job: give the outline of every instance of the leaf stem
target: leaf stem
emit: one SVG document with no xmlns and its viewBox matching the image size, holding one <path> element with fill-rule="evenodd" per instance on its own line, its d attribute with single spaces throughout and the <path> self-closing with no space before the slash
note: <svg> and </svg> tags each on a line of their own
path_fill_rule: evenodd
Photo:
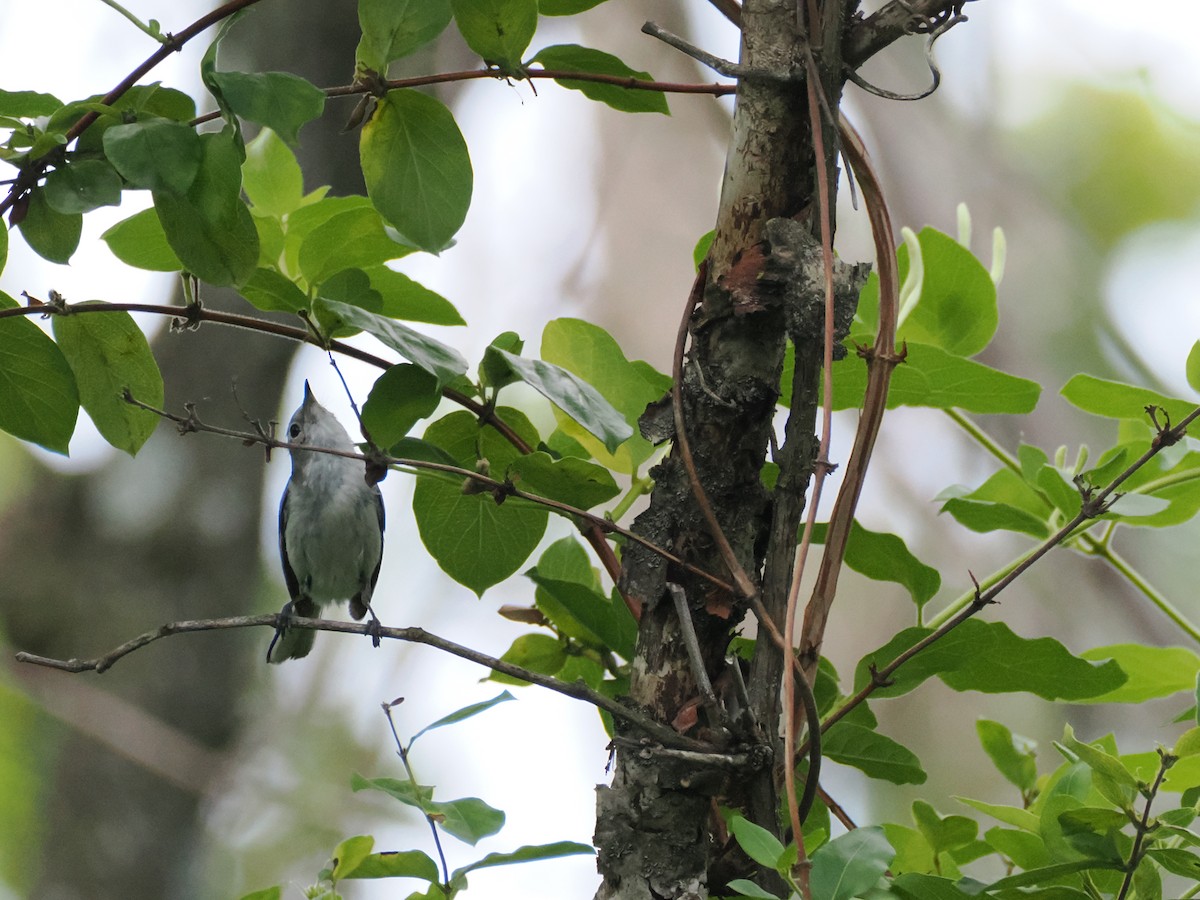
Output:
<svg viewBox="0 0 1200 900">
<path fill-rule="evenodd" d="M 114 0 L 100 0 L 100 2 L 110 7 L 135 25 L 140 30 L 160 43 L 167 43 L 169 38 L 162 34 L 161 30 L 157 30 L 142 22 L 138 17 Z"/>
</svg>

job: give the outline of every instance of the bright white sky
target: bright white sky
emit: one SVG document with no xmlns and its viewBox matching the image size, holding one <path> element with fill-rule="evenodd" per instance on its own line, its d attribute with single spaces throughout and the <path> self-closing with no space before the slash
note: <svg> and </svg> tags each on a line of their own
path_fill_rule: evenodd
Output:
<svg viewBox="0 0 1200 900">
<path fill-rule="evenodd" d="M 1166 0 L 1142 5 L 1134 16 L 1124 0 L 980 0 L 965 7 L 971 19 L 938 43 L 945 94 L 980 116 L 994 111 L 974 108 L 981 95 L 1001 104 L 996 112 L 1013 121 L 1036 114 L 1044 97 L 1031 90 L 1046 72 L 1102 80 L 1140 74 L 1148 88 L 1189 115 L 1200 116 L 1200 68 L 1194 64 L 1194 36 L 1200 28 L 1200 5 L 1192 0 Z M 519 241 L 501 246 L 490 237 L 511 227 L 512 196 L 519 196 L 524 219 L 560 223 L 562 267 L 573 266 L 586 235 L 576 231 L 589 216 L 563 207 L 554 174 L 531 148 L 546 144 L 549 133 L 587 157 L 589 119 L 578 118 L 579 128 L 565 130 L 563 123 L 583 101 L 574 93 L 546 88 L 534 100 L 523 96 L 523 109 L 535 111 L 515 125 L 506 104 L 488 102 L 495 86 L 467 93 L 458 112 L 467 136 L 504 133 L 488 145 L 503 150 L 475 160 L 476 192 L 471 218 L 460 236 L 461 257 L 405 261 L 404 269 L 457 302 L 473 329 L 442 337 L 457 342 L 472 360 L 492 336 L 507 328 L 537 335 L 544 320 L 562 312 L 546 301 L 562 273 L 545 270 L 546 255 L 531 263 Z M 517 702 L 495 710 L 473 730 L 453 734 L 472 742 L 435 745 L 462 793 L 476 793 L 509 812 L 510 824 L 489 850 L 566 838 L 590 840 L 594 783 L 604 780 L 604 740 L 592 713 L 551 695 L 525 689 Z M 105 91 L 154 48 L 152 42 L 99 0 L 0 0 L 0 88 L 49 90 L 65 100 Z M 115 263 L 97 237 L 109 224 L 136 211 L 129 202 L 87 216 L 81 248 L 70 267 L 53 266 L 32 256 L 15 233 L 0 289 L 13 296 L 56 288 L 71 301 L 161 299 L 171 279 L 134 272 Z M 422 564 L 411 568 L 397 555 L 386 562 L 380 596 L 402 593 L 411 599 L 411 620 L 470 644 L 496 645 L 491 609 L 502 602 L 527 602 L 524 583 L 499 587 L 481 603 Z M 580 860 L 482 873 L 471 880 L 479 894 L 502 900 L 557 900 L 590 895 L 596 880 L 591 860 Z M 405 707 L 415 723 L 429 722 L 451 709 L 496 693 L 494 686 L 474 684 L 480 673 L 455 661 L 424 651 L 418 686 L 447 685 L 449 695 L 431 692 Z M 1148 291 L 1140 278 L 1151 258 L 1131 246 L 1110 286 L 1114 296 L 1162 297 L 1158 302 L 1200 309 L 1184 286 L 1196 283 L 1173 259 L 1196 259 L 1196 233 L 1176 234 L 1175 242 L 1192 250 L 1169 259 L 1158 290 Z M 196 2 L 133 0 L 131 10 L 177 31 L 203 8 Z M 208 43 L 204 37 L 169 59 L 152 77 L 193 91 L 199 57 Z M 408 488 L 389 478 L 389 547 L 401 547 L 418 540 L 405 509 Z M 396 687 L 397 672 L 364 671 L 358 695 L 372 698 L 360 728 L 378 728 L 375 700 L 410 692 Z M 91 465 L 105 456 L 84 433 L 68 466 Z M 1195 334 L 1178 329 L 1171 335 L 1145 333 L 1136 342 L 1176 340 L 1185 355 Z M 726 56 L 734 53 L 730 31 L 724 28 L 708 45 Z M 268 491 L 277 497 L 287 468 L 276 465 Z M 372 893 L 355 885 L 353 896 L 391 896 L 388 890 Z M 264 522 L 264 544 L 271 545 L 273 522 Z M 219 804 L 215 816 L 238 817 Z M 310 357 L 305 375 L 320 364 Z M 402 840 L 422 841 L 415 831 Z"/>
</svg>

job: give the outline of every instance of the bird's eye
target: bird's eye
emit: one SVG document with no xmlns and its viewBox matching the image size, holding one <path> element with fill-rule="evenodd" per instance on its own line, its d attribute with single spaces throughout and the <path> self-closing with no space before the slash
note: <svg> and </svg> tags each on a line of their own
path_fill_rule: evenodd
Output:
<svg viewBox="0 0 1200 900">
<path fill-rule="evenodd" d="M 292 423 L 288 432 L 291 439 L 294 440 L 298 439 L 301 433 L 301 426 L 297 423 Z"/>
</svg>

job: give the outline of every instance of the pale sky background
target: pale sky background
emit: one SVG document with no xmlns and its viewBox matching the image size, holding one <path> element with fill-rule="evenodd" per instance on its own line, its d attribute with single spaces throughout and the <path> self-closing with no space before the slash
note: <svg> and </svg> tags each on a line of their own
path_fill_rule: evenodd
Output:
<svg viewBox="0 0 1200 900">
<path fill-rule="evenodd" d="M 589 316 L 589 311 L 559 292 L 565 273 L 578 267 L 586 251 L 593 198 L 539 149 L 551 145 L 576 163 L 592 160 L 594 131 L 608 120 L 579 95 L 542 82 L 536 99 L 526 89 L 479 82 L 465 90 L 455 111 L 470 147 L 488 145 L 488 153 L 474 153 L 475 198 L 457 247 L 440 258 L 406 258 L 399 268 L 451 299 L 469 322 L 469 330 L 428 329 L 475 361 L 495 333 L 517 329 L 534 352 L 543 322 L 558 315 Z M 1200 67 L 1195 62 L 1194 36 L 1200 28 L 1200 5 L 1191 0 L 1142 4 L 1136 16 L 1119 0 L 978 0 L 965 8 L 971 19 L 938 41 L 944 96 L 969 115 L 1015 123 L 1036 117 L 1053 98 L 1039 91 L 1047 75 L 1124 82 L 1134 77 L 1185 116 L 1200 117 Z M 453 866 L 494 850 L 565 839 L 589 842 L 593 824 L 593 787 L 605 779 L 605 739 L 590 709 L 531 687 L 475 722 L 423 738 L 415 759 L 421 774 L 453 796 L 477 795 L 509 813 L 506 829 L 474 850 L 448 840 Z M 64 100 L 105 91 L 154 48 L 149 40 L 99 0 L 0 0 L 0 88 L 49 90 Z M 1200 332 L 1200 307 L 1194 296 L 1200 233 L 1180 225 L 1161 238 L 1131 240 L 1111 275 L 1106 300 L 1115 310 L 1135 310 L 1120 320 L 1145 358 L 1163 360 L 1161 375 L 1182 390 L 1179 361 Z M 498 655 L 521 629 L 498 625 L 493 610 L 502 603 L 528 603 L 529 587 L 519 576 L 487 593 L 482 601 L 448 580 L 420 552 L 402 555 L 397 549 L 419 544 L 407 507 L 412 485 L 395 475 L 385 483 L 389 514 L 388 555 L 377 596 L 403 603 L 403 614 L 381 612 L 388 624 L 417 624 Z M 388 741 L 377 702 L 402 694 L 411 698 L 399 711 L 402 730 L 410 732 L 460 706 L 498 693 L 498 686 L 476 683 L 483 671 L 423 648 L 392 649 L 384 664 L 356 662 L 357 735 Z M 68 268 L 33 257 L 15 231 L 0 289 L 13 296 L 56 289 L 70 300 L 162 301 L 172 279 L 131 270 L 115 262 L 97 235 L 137 209 L 128 201 L 87 215 L 80 249 Z M 583 857 L 477 873 L 470 895 L 507 900 L 546 900 L 590 896 L 596 882 L 593 860 Z M 233 779 L 234 795 L 212 797 L 209 827 L 229 840 L 271 825 L 270 815 L 243 802 L 275 777 L 272 757 L 282 751 L 262 738 Z M 270 670 L 282 704 L 308 703 L 312 677 L 351 660 L 327 635 L 309 667 Z M 345 422 L 353 421 L 319 354 L 309 348 L 299 356 L 283 419 L 298 400 L 304 377 Z M 151 77 L 194 93 L 208 34 L 167 60 Z M 177 30 L 197 16 L 200 3 L 133 0 L 131 10 Z M 107 459 L 82 418 L 70 460 L 41 455 L 67 472 Z M 368 821 L 360 830 L 376 834 L 378 848 L 427 847 L 427 832 Z M 513 209 L 557 238 L 555 247 L 494 240 L 511 227 Z M 719 16 L 697 16 L 708 35 L 697 40 L 724 56 L 736 56 L 736 37 Z M 263 553 L 274 559 L 274 506 L 288 471 L 282 458 L 271 468 Z M 348 897 L 396 896 L 394 885 L 344 885 Z M 372 373 L 346 367 L 356 394 L 365 397 Z M 319 867 L 301 859 L 295 884 Z M 329 772 L 330 781 L 347 785 L 349 773 Z M 552 519 L 551 537 L 569 533 Z M 1169 318 L 1177 326 L 1165 333 L 1157 324 Z M 710 173 L 715 198 L 719 169 Z M 673 98 L 672 104 L 710 101 Z M 918 53 L 913 45 L 892 52 Z M 660 368 L 670 341 L 664 337 Z"/>
</svg>

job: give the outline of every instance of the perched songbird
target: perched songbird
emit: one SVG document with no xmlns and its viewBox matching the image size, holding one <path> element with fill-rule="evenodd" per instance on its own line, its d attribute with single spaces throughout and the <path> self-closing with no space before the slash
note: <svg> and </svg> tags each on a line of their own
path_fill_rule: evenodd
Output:
<svg viewBox="0 0 1200 900">
<path fill-rule="evenodd" d="M 283 571 L 290 598 L 281 611 L 282 616 L 318 617 L 324 605 L 348 599 L 351 617 L 359 621 L 369 612 L 375 624 L 379 622 L 369 604 L 381 565 L 385 516 L 380 489 L 366 483 L 364 462 L 330 454 L 291 449 L 292 473 L 283 495 L 279 515 L 279 539 Z M 351 452 L 356 449 L 345 429 L 330 412 L 316 401 L 306 381 L 304 399 L 288 425 L 286 438 L 289 443 Z M 315 630 L 288 628 L 285 624 L 277 630 L 266 657 L 273 663 L 306 656 L 313 646 Z"/>
</svg>

